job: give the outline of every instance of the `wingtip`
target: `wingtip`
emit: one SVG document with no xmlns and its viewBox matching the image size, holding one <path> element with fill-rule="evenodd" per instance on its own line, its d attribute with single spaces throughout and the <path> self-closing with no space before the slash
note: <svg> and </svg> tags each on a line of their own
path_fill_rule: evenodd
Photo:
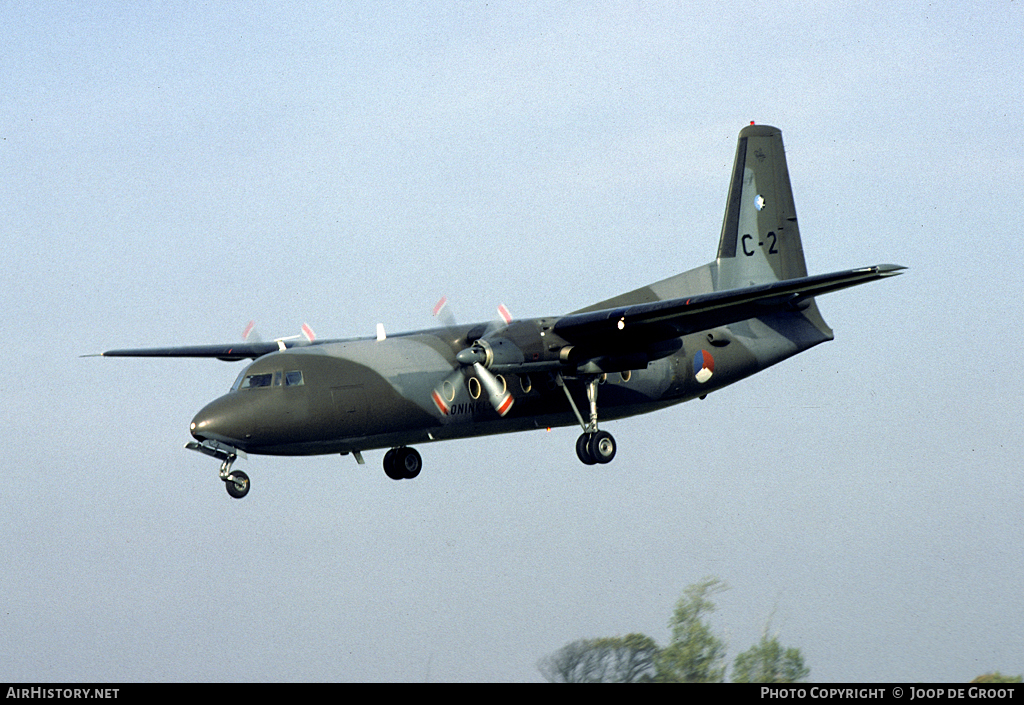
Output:
<svg viewBox="0 0 1024 705">
<path fill-rule="evenodd" d="M 883 277 L 895 276 L 901 274 L 907 267 L 895 264 L 883 264 L 876 267 L 878 274 Z"/>
</svg>

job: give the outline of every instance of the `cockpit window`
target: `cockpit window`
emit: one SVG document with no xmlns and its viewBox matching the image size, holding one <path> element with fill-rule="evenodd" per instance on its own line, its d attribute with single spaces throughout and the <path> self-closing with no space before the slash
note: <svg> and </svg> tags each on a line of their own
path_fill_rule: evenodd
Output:
<svg viewBox="0 0 1024 705">
<path fill-rule="evenodd" d="M 265 387 L 292 387 L 304 385 L 303 373 L 299 370 L 288 371 L 276 370 L 272 372 L 249 374 L 247 369 L 241 372 L 231 387 L 231 391 L 242 390 Z"/>
<path fill-rule="evenodd" d="M 271 385 L 272 381 L 272 373 L 266 373 L 248 375 L 244 378 L 240 387 L 241 390 L 261 387 L 267 387 Z"/>
</svg>

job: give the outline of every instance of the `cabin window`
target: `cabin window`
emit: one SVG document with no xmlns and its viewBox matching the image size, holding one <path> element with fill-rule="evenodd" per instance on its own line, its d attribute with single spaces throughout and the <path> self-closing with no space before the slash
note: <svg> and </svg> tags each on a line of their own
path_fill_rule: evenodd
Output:
<svg viewBox="0 0 1024 705">
<path fill-rule="evenodd" d="M 299 369 L 294 371 L 289 371 L 285 372 L 285 387 L 297 386 L 301 386 L 304 384 L 303 375 Z"/>
</svg>

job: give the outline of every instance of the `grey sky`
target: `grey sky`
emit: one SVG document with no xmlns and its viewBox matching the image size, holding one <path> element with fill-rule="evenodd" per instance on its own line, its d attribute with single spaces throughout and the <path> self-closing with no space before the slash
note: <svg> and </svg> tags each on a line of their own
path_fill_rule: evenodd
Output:
<svg viewBox="0 0 1024 705">
<path fill-rule="evenodd" d="M 757 640 L 768 618 L 784 644 L 801 648 L 815 681 L 963 681 L 987 671 L 1023 672 L 1021 422 L 1022 152 L 1015 139 L 1024 84 L 1020 53 L 1021 2 L 1006 0 L 956 7 L 941 3 L 637 2 L 598 4 L 285 3 L 8 3 L 0 32 L 0 267 L 7 374 L 0 386 L 7 461 L 0 489 L 0 680 L 540 680 L 535 661 L 574 639 L 642 631 L 665 644 L 672 607 L 686 585 L 712 573 L 730 583 L 715 620 L 736 655 Z M 228 388 L 240 366 L 206 361 L 81 359 L 106 348 L 231 341 L 252 317 L 266 336 L 294 334 L 305 320 L 324 338 L 428 326 L 432 303 L 446 293 L 461 320 L 488 319 L 501 301 L 517 316 L 557 315 L 713 259 L 738 130 L 753 120 L 782 128 L 809 270 L 819 273 L 888 261 L 911 267 L 905 277 L 823 297 L 819 304 L 837 339 L 700 402 L 609 425 L 620 445 L 614 464 L 586 469 L 575 458 L 573 429 L 421 446 L 426 469 L 414 483 L 387 480 L 373 451 L 362 468 L 349 457 L 249 458 L 254 490 L 240 503 L 226 497 L 212 460 L 182 450 L 193 412 Z"/>
</svg>

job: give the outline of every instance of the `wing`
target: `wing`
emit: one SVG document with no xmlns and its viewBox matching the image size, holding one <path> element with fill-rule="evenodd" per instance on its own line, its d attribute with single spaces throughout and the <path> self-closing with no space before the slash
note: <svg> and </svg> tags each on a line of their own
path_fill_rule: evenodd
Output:
<svg viewBox="0 0 1024 705">
<path fill-rule="evenodd" d="M 553 332 L 565 340 L 576 345 L 619 351 L 635 350 L 649 344 L 780 311 L 797 311 L 806 308 L 812 297 L 898 274 L 906 267 L 884 264 L 828 274 L 786 280 L 760 285 L 635 305 L 567 315 L 554 324 Z"/>
<path fill-rule="evenodd" d="M 238 343 L 233 344 L 131 349 L 120 349 L 103 352 L 98 356 L 111 357 L 166 357 L 189 358 L 214 358 L 226 361 L 237 361 L 249 358 L 253 359 L 278 350 L 297 346 L 298 341 L 280 342 Z"/>
</svg>

